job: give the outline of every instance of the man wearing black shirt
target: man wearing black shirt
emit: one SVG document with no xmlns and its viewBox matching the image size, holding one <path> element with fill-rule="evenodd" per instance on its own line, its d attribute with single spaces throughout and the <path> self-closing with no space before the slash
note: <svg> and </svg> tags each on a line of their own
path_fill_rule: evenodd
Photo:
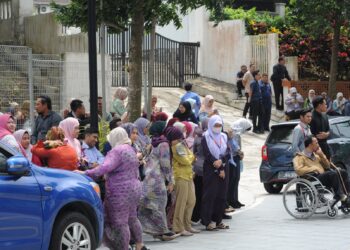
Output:
<svg viewBox="0 0 350 250">
<path fill-rule="evenodd" d="M 237 74 L 237 84 L 238 96 L 241 97 L 242 97 L 242 89 L 244 89 L 244 86 L 242 81 L 243 79 L 244 74 L 247 72 L 247 67 L 246 65 L 242 65 L 241 68 L 241 72 L 240 70 Z"/>
<path fill-rule="evenodd" d="M 273 82 L 274 91 L 275 95 L 276 109 L 281 110 L 283 110 L 284 104 L 283 91 L 282 80 L 287 79 L 291 82 L 291 79 L 287 70 L 285 66 L 285 61 L 284 57 L 279 57 L 278 62 L 273 68 L 273 73 L 271 77 L 271 81 Z M 281 98 L 281 103 L 280 100 L 280 96 Z"/>
<path fill-rule="evenodd" d="M 327 157 L 329 160 L 331 156 L 329 148 L 327 142 L 327 138 L 329 137 L 330 133 L 330 128 L 328 119 L 326 115 L 327 110 L 327 106 L 326 101 L 322 96 L 316 96 L 318 97 L 314 98 L 313 103 L 314 110 L 312 114 L 312 120 L 310 124 L 310 128 L 312 133 L 318 140 L 319 145 L 324 153 Z"/>
</svg>

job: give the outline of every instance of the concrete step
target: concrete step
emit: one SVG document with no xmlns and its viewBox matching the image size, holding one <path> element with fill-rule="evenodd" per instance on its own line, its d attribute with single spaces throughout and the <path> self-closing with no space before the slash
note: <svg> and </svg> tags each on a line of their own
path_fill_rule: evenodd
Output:
<svg viewBox="0 0 350 250">
<path fill-rule="evenodd" d="M 208 94 L 212 95 L 217 102 L 239 109 L 243 111 L 246 102 L 245 98 L 238 97 L 236 85 L 214 79 L 205 77 L 199 77 L 194 79 L 189 80 L 187 81 L 193 84 L 193 91 L 197 93 L 202 96 L 208 95 Z M 278 122 L 283 121 L 285 116 L 284 112 L 276 110 L 273 104 L 271 115 L 271 120 Z"/>
</svg>

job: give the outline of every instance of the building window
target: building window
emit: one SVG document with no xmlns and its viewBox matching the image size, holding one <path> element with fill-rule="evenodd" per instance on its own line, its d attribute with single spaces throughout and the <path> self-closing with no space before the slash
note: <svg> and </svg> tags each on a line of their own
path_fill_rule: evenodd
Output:
<svg viewBox="0 0 350 250">
<path fill-rule="evenodd" d="M 2 1 L 0 0 L 0 18 L 1 20 L 10 19 L 12 16 L 12 10 L 11 1 L 9 0 L 2 0 Z"/>
</svg>

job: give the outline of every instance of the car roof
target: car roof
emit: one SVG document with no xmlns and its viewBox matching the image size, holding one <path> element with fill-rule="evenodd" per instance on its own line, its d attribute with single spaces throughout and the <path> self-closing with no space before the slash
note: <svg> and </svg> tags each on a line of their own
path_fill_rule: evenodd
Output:
<svg viewBox="0 0 350 250">
<path fill-rule="evenodd" d="M 329 122 L 331 125 L 348 121 L 350 121 L 350 117 L 348 116 L 338 116 L 336 117 L 332 116 L 328 116 Z M 293 120 L 280 122 L 280 123 L 272 125 L 271 128 L 273 129 L 279 127 L 292 126 L 296 126 L 299 122 L 301 120 L 297 119 L 295 119 Z"/>
</svg>

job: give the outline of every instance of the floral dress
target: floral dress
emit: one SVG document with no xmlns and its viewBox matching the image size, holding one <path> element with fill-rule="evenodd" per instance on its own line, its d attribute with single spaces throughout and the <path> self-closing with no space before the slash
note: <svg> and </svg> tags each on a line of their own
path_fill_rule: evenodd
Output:
<svg viewBox="0 0 350 250">
<path fill-rule="evenodd" d="M 145 168 L 145 178 L 143 181 L 142 193 L 138 216 L 143 227 L 143 231 L 152 235 L 161 235 L 169 232 L 167 224 L 166 212 L 167 194 L 166 182 L 170 183 L 174 183 L 172 169 L 170 161 L 170 153 L 169 144 L 166 142 L 162 142 L 157 147 L 152 149 L 152 151 L 147 160 Z"/>
</svg>

